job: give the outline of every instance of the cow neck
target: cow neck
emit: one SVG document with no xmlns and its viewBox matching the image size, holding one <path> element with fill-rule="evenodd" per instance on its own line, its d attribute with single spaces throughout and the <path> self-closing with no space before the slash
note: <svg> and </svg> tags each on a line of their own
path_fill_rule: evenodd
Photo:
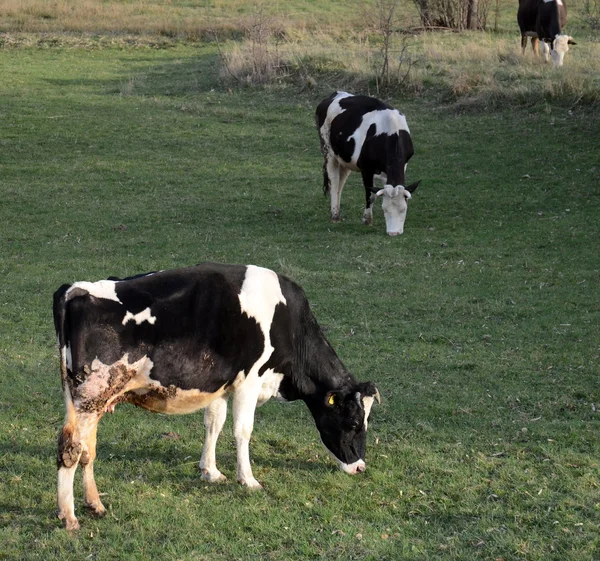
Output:
<svg viewBox="0 0 600 561">
<path fill-rule="evenodd" d="M 387 159 L 388 164 L 386 170 L 387 184 L 394 186 L 400 185 L 404 186 L 405 180 L 404 159 L 400 157 L 400 147 L 399 138 L 397 134 L 389 136 L 389 141 L 387 147 L 388 152 Z"/>
<path fill-rule="evenodd" d="M 351 387 L 357 383 L 345 367 L 325 337 L 316 321 L 312 318 L 302 337 L 296 340 L 300 342 L 293 371 L 289 379 L 290 388 L 297 399 L 302 399 L 307 402 L 315 398 L 319 399 L 329 391 Z"/>
</svg>

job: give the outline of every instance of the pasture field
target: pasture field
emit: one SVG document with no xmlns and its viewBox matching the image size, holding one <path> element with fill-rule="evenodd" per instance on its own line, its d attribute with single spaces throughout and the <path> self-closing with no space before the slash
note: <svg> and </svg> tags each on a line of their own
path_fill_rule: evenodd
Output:
<svg viewBox="0 0 600 561">
<path fill-rule="evenodd" d="M 417 152 L 408 168 L 408 180 L 423 179 L 410 204 L 403 237 L 388 238 L 379 204 L 372 228 L 361 226 L 363 194 L 359 176 L 351 176 L 343 195 L 341 224 L 329 223 L 329 201 L 322 194 L 321 158 L 313 114 L 317 102 L 338 86 L 329 76 L 312 89 L 284 83 L 257 88 L 222 83 L 215 46 L 181 41 L 164 48 L 120 45 L 0 48 L 0 428 L 0 560 L 353 560 L 598 560 L 600 556 L 600 303 L 598 292 L 600 277 L 600 119 L 596 106 L 549 98 L 490 110 L 480 105 L 465 112 L 433 95 L 395 95 L 389 100 L 406 113 Z M 251 450 L 255 477 L 266 487 L 264 493 L 248 493 L 235 482 L 235 448 L 229 419 L 217 447 L 218 465 L 229 481 L 215 486 L 202 482 L 197 467 L 203 439 L 203 413 L 169 418 L 122 405 L 100 422 L 96 479 L 109 515 L 100 521 L 84 513 L 78 477 L 75 503 L 82 530 L 68 536 L 55 517 L 56 437 L 64 415 L 51 305 L 53 291 L 64 283 L 190 265 L 204 260 L 259 264 L 292 277 L 304 287 L 315 314 L 340 357 L 359 380 L 374 380 L 384 398 L 369 424 L 366 473 L 353 477 L 341 473 L 327 457 L 305 405 L 269 402 L 257 411 Z"/>
</svg>

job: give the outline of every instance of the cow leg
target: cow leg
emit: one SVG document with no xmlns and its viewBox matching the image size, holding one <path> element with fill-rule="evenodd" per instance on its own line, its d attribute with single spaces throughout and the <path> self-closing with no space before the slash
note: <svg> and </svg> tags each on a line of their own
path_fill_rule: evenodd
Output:
<svg viewBox="0 0 600 561">
<path fill-rule="evenodd" d="M 220 433 L 225 422 L 227 411 L 227 402 L 228 396 L 216 398 L 206 409 L 204 419 L 204 424 L 206 431 L 206 437 L 200 462 L 201 476 L 202 479 L 209 482 L 219 482 L 227 479 L 217 468 L 216 463 L 216 444 Z"/>
<path fill-rule="evenodd" d="M 521 38 L 521 42 L 522 54 L 525 55 L 527 44 L 527 37 L 526 35 L 522 35 Z"/>
<path fill-rule="evenodd" d="M 327 161 L 327 172 L 329 177 L 330 183 L 331 209 L 331 220 L 335 222 L 341 221 L 340 214 L 341 194 L 347 178 L 350 172 L 347 168 L 340 166 L 338 162 L 331 158 Z"/>
<path fill-rule="evenodd" d="M 62 429 L 59 434 L 57 462 L 58 472 L 57 500 L 58 504 L 58 518 L 64 522 L 65 528 L 69 531 L 74 531 L 79 529 L 79 524 L 75 516 L 74 507 L 74 495 L 73 491 L 74 475 L 82 453 L 82 447 L 78 437 L 77 416 L 73 414 L 68 416 Z M 73 411 L 71 402 L 71 413 Z"/>
<path fill-rule="evenodd" d="M 373 186 L 374 175 L 363 170 L 362 174 L 363 184 L 365 188 L 366 204 L 362 219 L 362 223 L 366 225 L 372 225 L 373 219 L 372 208 L 373 204 L 376 199 L 376 195 L 372 192 Z"/>
<path fill-rule="evenodd" d="M 91 509 L 98 515 L 104 515 L 106 511 L 100 500 L 93 474 L 93 463 L 96 453 L 96 442 L 97 424 L 102 414 L 96 413 L 81 413 L 71 410 L 72 414 L 65 424 L 59 436 L 58 457 L 58 518 L 64 521 L 65 527 L 68 531 L 74 531 L 79 529 L 79 524 L 74 511 L 74 494 L 73 489 L 75 472 L 80 462 L 83 470 L 84 502 L 85 506 Z"/>
<path fill-rule="evenodd" d="M 94 461 L 96 457 L 96 451 L 97 429 L 101 415 L 97 414 L 89 414 L 81 424 L 80 434 L 83 447 L 80 463 L 82 467 L 83 477 L 84 506 L 96 515 L 100 517 L 106 515 L 106 510 L 100 499 L 94 476 Z"/>
<path fill-rule="evenodd" d="M 532 37 L 531 40 L 532 50 L 535 56 L 539 58 L 539 42 L 540 42 L 538 37 Z"/>
<path fill-rule="evenodd" d="M 249 443 L 253 429 L 254 417 L 256 407 L 259 393 L 261 388 L 260 380 L 253 384 L 249 379 L 245 384 L 234 393 L 233 402 L 234 434 L 236 442 L 237 456 L 237 478 L 240 483 L 250 489 L 262 489 L 262 485 L 253 477 L 249 455 Z"/>
</svg>

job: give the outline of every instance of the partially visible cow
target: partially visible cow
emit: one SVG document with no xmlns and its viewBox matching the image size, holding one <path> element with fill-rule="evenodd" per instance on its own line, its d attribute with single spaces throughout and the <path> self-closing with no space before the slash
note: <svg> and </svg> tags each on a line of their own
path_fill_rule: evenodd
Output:
<svg viewBox="0 0 600 561">
<path fill-rule="evenodd" d="M 563 66 L 564 56 L 569 49 L 568 45 L 576 45 L 571 37 L 562 33 L 562 29 L 566 24 L 567 11 L 566 6 L 566 0 L 519 0 L 517 19 L 521 33 L 521 46 L 524 55 L 527 44 L 527 37 L 531 37 L 532 49 L 535 55 L 539 56 L 538 46 L 541 40 L 542 51 L 547 62 L 550 54 L 555 67 Z"/>
<path fill-rule="evenodd" d="M 356 171 L 361 173 L 366 195 L 366 207 L 363 214 L 363 224 L 372 224 L 372 206 L 377 196 L 381 196 L 387 232 L 391 237 L 403 233 L 408 201 L 420 182 L 405 186 L 405 174 L 407 163 L 414 153 L 413 145 L 405 116 L 376 98 L 340 92 L 335 92 L 319 104 L 316 110 L 316 121 L 319 132 L 322 152 L 324 157 L 323 172 L 325 193 L 329 190 L 331 198 L 331 220 L 340 221 L 341 193 L 350 171 Z M 374 176 L 383 181 L 384 186 L 380 189 L 374 187 Z"/>
<path fill-rule="evenodd" d="M 62 383 L 66 407 L 66 420 L 58 438 L 58 515 L 69 531 L 80 527 L 74 512 L 73 481 L 78 464 L 83 468 L 84 505 L 100 516 L 106 512 L 98 494 L 93 471 L 98 421 L 108 411 L 112 412 L 118 403 L 127 402 L 155 412 L 184 415 L 205 407 L 206 438 L 200 463 L 202 479 L 213 482 L 225 479 L 215 464 L 216 442 L 225 421 L 229 396 L 233 401 L 234 432 L 237 450 L 237 479 L 248 488 L 261 488 L 251 472 L 249 442 L 253 427 L 255 408 L 274 396 L 285 401 L 303 400 L 311 412 L 324 445 L 345 472 L 353 475 L 365 470 L 366 433 L 370 409 L 380 395 L 372 382 L 358 383 L 345 367 L 324 336 L 311 311 L 303 290 L 291 280 L 261 267 L 204 263 L 194 267 L 146 274 L 121 280 L 104 280 L 63 285 L 54 295 L 54 321 L 59 343 Z"/>
</svg>

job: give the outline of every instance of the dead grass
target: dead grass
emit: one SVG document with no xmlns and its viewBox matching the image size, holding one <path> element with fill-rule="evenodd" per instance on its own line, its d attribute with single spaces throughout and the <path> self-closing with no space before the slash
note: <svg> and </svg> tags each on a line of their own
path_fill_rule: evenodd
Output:
<svg viewBox="0 0 600 561">
<path fill-rule="evenodd" d="M 316 5 L 309 0 L 295 0 L 282 4 L 257 0 L 213 0 L 206 2 L 199 0 L 135 0 L 130 2 L 102 0 L 0 0 L 0 29 L 9 32 L 37 32 L 50 33 L 71 32 L 84 33 L 155 34 L 170 37 L 201 40 L 211 37 L 216 32 L 221 37 L 239 37 L 240 31 L 248 17 L 256 10 L 257 5 L 262 5 L 268 14 L 283 14 L 296 27 L 307 30 L 322 29 L 338 25 L 340 11 L 348 13 L 348 7 L 356 4 L 356 0 L 340 0 L 333 6 L 326 2 Z"/>
<path fill-rule="evenodd" d="M 256 0 L 211 0 L 210 4 L 195 0 L 136 0 L 127 2 L 88 0 L 0 0 L 0 24 L 8 33 L 0 34 L 0 47 L 31 46 L 46 48 L 66 45 L 87 48 L 122 46 L 165 48 L 179 41 L 218 40 L 222 63 L 221 79 L 243 83 L 260 84 L 293 81 L 309 87 L 340 88 L 381 93 L 378 75 L 381 65 L 381 50 L 377 35 L 369 32 L 361 18 L 370 0 L 341 0 L 335 3 L 292 0 L 284 5 Z M 530 53 L 521 56 L 513 9 L 507 0 L 502 0 L 503 12 L 501 28 L 510 31 L 502 33 L 446 33 L 396 34 L 390 47 L 390 81 L 387 90 L 417 94 L 435 93 L 443 101 L 465 106 L 491 106 L 508 103 L 535 103 L 541 100 L 560 99 L 570 104 L 595 104 L 600 102 L 600 44 L 582 36 L 582 30 L 571 31 L 579 43 L 568 52 L 565 66 L 557 71 Z M 402 25 L 407 29 L 416 22 L 414 2 L 404 0 Z M 577 21 L 577 12 L 572 11 L 570 30 Z"/>
<path fill-rule="evenodd" d="M 535 104 L 542 100 L 561 100 L 568 104 L 600 104 L 600 43 L 586 43 L 585 48 L 572 48 L 563 67 L 558 70 L 527 52 L 525 56 L 521 55 L 518 37 L 477 33 L 422 35 L 409 37 L 403 63 L 393 54 L 391 72 L 391 90 L 416 94 L 428 92 L 439 96 L 446 102 L 456 103 L 458 107 L 492 107 L 510 103 Z M 378 92 L 377 76 L 379 49 L 373 42 L 356 36 L 340 40 L 324 34 L 296 34 L 294 39 L 269 45 L 270 78 L 277 81 L 300 79 L 301 83 L 374 92 Z M 255 47 L 248 40 L 229 44 L 223 51 L 224 67 L 222 77 L 226 79 L 233 75 L 240 81 L 254 84 L 253 73 Z M 400 38 L 394 48 L 393 53 L 400 53 Z"/>
</svg>

